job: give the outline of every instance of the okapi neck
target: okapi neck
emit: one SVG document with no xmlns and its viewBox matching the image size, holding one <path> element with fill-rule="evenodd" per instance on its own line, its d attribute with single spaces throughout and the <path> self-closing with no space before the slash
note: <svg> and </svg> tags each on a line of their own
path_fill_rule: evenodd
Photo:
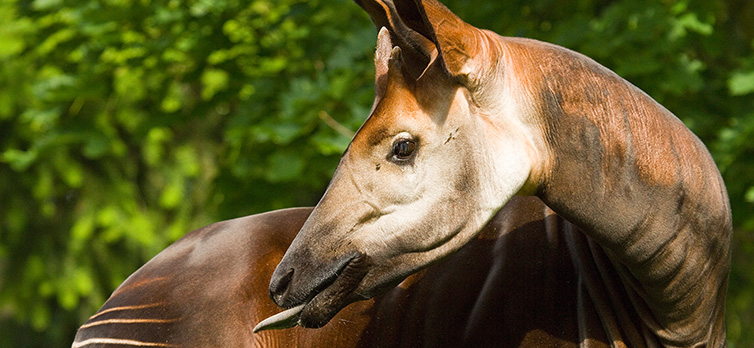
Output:
<svg viewBox="0 0 754 348">
<path fill-rule="evenodd" d="M 703 338 L 709 331 L 710 318 L 721 316 L 730 261 L 729 246 L 731 223 L 729 202 L 720 174 L 704 145 L 675 116 L 636 87 L 590 59 L 562 48 L 543 44 L 532 46 L 522 59 L 530 59 L 538 76 L 529 79 L 528 86 L 543 118 L 546 137 L 552 160 L 548 172 L 540 186 L 539 195 L 550 207 L 582 230 L 602 247 L 632 291 L 653 310 L 652 326 L 658 326 L 667 343 L 683 345 Z"/>
</svg>

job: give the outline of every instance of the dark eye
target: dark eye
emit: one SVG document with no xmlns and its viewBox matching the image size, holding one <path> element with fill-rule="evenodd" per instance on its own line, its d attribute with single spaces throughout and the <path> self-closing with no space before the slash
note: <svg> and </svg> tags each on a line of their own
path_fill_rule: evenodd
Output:
<svg viewBox="0 0 754 348">
<path fill-rule="evenodd" d="M 405 160 L 409 159 L 414 152 L 416 148 L 416 144 L 414 141 L 406 139 L 401 139 L 396 141 L 393 145 L 392 152 L 393 158 L 397 160 Z"/>
</svg>

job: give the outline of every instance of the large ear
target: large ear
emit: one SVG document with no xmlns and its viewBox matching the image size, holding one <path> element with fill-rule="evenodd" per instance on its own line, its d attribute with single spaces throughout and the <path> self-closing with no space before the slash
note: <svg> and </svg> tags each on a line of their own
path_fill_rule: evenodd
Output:
<svg viewBox="0 0 754 348">
<path fill-rule="evenodd" d="M 431 30 L 426 27 L 426 22 L 417 10 L 414 2 L 398 2 L 398 9 L 392 0 L 355 0 L 370 16 L 377 29 L 387 28 L 393 45 L 400 47 L 408 74 L 415 79 L 419 77 L 429 63 L 436 55 L 436 44 L 431 38 Z"/>
<path fill-rule="evenodd" d="M 485 51 L 483 39 L 485 36 L 481 30 L 465 22 L 436 0 L 412 0 L 430 32 L 430 38 L 435 42 L 446 70 L 450 75 L 462 81 L 467 81 L 476 70 L 475 59 L 488 59 L 482 55 Z"/>
<path fill-rule="evenodd" d="M 418 78 L 433 59 L 438 58 L 449 75 L 462 82 L 467 80 L 475 71 L 474 58 L 484 51 L 480 38 L 484 37 L 481 31 L 465 22 L 436 0 L 355 0 L 370 16 L 378 28 L 387 27 L 395 44 L 402 48 L 407 69 L 412 77 Z"/>
</svg>

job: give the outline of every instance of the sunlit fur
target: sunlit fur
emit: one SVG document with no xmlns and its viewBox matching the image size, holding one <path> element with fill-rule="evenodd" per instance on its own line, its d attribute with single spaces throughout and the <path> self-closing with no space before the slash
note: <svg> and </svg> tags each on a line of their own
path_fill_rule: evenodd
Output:
<svg viewBox="0 0 754 348">
<path fill-rule="evenodd" d="M 328 189 L 272 276 L 271 290 L 277 303 L 286 307 L 306 303 L 299 322 L 305 326 L 322 326 L 338 309 L 355 300 L 371 297 L 413 272 L 444 257 L 467 243 L 497 211 L 516 194 L 537 194 L 548 206 L 583 230 L 605 250 L 607 260 L 614 264 L 639 319 L 665 346 L 687 346 L 724 341 L 723 308 L 729 266 L 730 210 L 723 182 L 706 148 L 675 116 L 630 83 L 585 56 L 557 46 L 527 39 L 507 38 L 469 26 L 436 1 L 363 1 L 359 1 L 378 26 L 387 26 L 378 37 L 376 98 L 372 113 L 343 156 Z M 361 255 L 369 261 L 362 280 L 339 281 L 338 270 L 349 265 L 347 255 Z M 415 140 L 418 148 L 409 162 L 391 160 L 392 143 L 403 138 Z"/>
<path fill-rule="evenodd" d="M 294 241 L 289 259 L 307 255 L 325 258 L 357 251 L 368 255 L 371 268 L 351 296 L 355 298 L 369 298 L 387 286 L 458 249 L 469 241 L 507 200 L 526 186 L 534 163 L 538 163 L 538 150 L 531 140 L 539 137 L 532 135 L 515 103 L 501 103 L 493 109 L 479 105 L 473 98 L 471 91 L 448 77 L 439 59 L 433 60 L 417 80 L 412 80 L 405 69 L 400 49 L 393 49 L 390 55 L 379 51 L 377 65 L 387 66 L 386 76 L 377 76 L 384 81 L 372 114 L 356 135 L 343 157 L 327 191 L 296 241 L 307 241 L 303 246 Z M 407 163 L 397 162 L 390 158 L 393 142 L 403 138 L 410 138 L 417 143 L 416 153 Z M 298 286 L 301 276 L 294 275 L 291 289 L 304 289 L 303 293 L 291 292 L 288 301 L 299 301 L 312 295 L 306 286 Z M 305 267 L 298 266 L 296 272 L 318 272 Z M 499 112 L 509 113 L 507 118 L 492 117 Z M 391 47 L 384 42 L 379 42 L 378 47 Z M 352 298 L 344 298 L 340 303 L 348 303 Z M 381 35 L 380 40 L 389 40 L 387 35 Z M 328 278 L 323 274 L 314 278 Z"/>
</svg>

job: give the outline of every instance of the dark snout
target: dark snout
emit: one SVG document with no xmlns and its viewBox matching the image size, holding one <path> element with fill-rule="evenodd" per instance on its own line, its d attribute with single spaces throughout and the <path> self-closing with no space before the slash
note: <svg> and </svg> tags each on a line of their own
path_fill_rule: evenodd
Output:
<svg viewBox="0 0 754 348">
<path fill-rule="evenodd" d="M 277 267 L 271 278 L 269 289 L 270 296 L 275 303 L 282 307 L 290 307 L 289 303 L 292 302 L 290 294 L 290 284 L 294 274 L 295 270 L 294 268 L 286 268 L 286 266 L 281 263 Z"/>
<path fill-rule="evenodd" d="M 298 254 L 289 252 L 278 265 L 272 276 L 269 289 L 271 297 L 275 303 L 282 307 L 289 308 L 306 303 L 299 318 L 299 324 L 306 327 L 320 327 L 327 323 L 337 312 L 348 304 L 360 298 L 353 293 L 366 274 L 367 268 L 366 255 L 356 251 L 337 256 L 331 260 L 316 261 L 309 252 Z"/>
<path fill-rule="evenodd" d="M 356 253 L 342 255 L 334 259 L 318 261 L 313 259 L 310 252 L 306 251 L 302 253 L 286 255 L 277 266 L 271 278 L 269 290 L 271 297 L 275 303 L 282 307 L 289 308 L 307 302 L 318 292 L 331 284 L 352 259 L 356 257 Z"/>
</svg>

